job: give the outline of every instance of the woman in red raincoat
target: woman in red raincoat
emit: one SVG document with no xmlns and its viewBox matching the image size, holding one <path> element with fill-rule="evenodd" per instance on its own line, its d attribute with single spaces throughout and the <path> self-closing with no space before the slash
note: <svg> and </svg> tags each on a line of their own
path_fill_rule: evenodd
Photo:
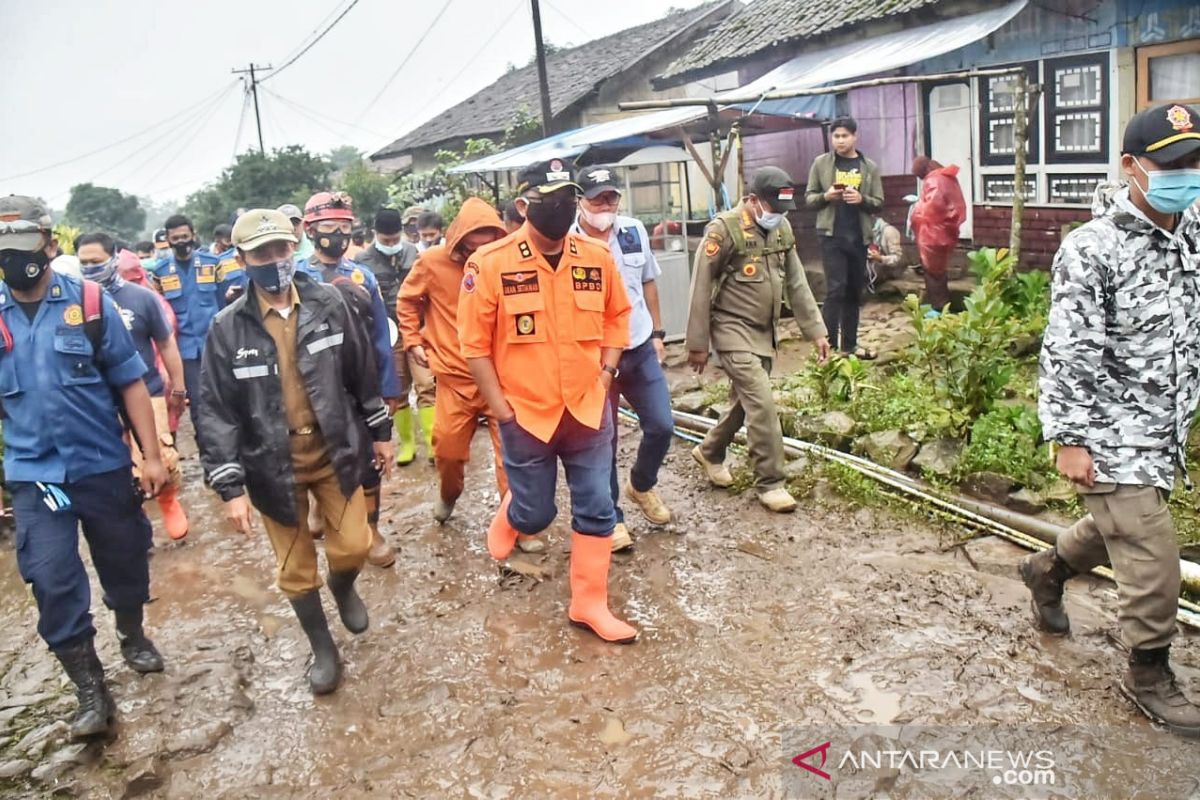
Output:
<svg viewBox="0 0 1200 800">
<path fill-rule="evenodd" d="M 958 241 L 960 227 L 966 216 L 966 203 L 957 179 L 959 168 L 954 165 L 943 167 L 940 163 L 925 156 L 919 156 L 913 162 L 912 173 L 923 181 L 920 197 L 912 212 L 911 225 L 916 238 L 926 286 L 924 301 L 940 312 L 950 301 L 947 272 L 948 261 Z"/>
</svg>

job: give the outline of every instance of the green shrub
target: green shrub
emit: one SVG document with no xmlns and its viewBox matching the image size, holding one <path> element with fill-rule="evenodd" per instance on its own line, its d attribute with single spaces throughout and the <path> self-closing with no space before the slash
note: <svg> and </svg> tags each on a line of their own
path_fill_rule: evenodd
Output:
<svg viewBox="0 0 1200 800">
<path fill-rule="evenodd" d="M 997 472 L 1008 476 L 1032 488 L 1039 488 L 1053 479 L 1054 475 L 1046 448 L 1038 446 L 1041 433 L 1040 422 L 1035 411 L 1029 405 L 1001 406 L 977 419 L 971 426 L 969 438 L 958 467 L 960 477 L 983 471 Z"/>
</svg>

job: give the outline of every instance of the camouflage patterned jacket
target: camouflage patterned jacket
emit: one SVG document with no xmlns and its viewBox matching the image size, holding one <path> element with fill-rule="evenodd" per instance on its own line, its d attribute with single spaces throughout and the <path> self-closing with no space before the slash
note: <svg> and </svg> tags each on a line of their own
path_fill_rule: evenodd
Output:
<svg viewBox="0 0 1200 800">
<path fill-rule="evenodd" d="M 1155 486 L 1170 491 L 1178 469 L 1184 470 L 1184 446 L 1200 394 L 1200 210 L 1195 205 L 1183 215 L 1173 235 L 1151 223 L 1129 200 L 1129 189 L 1108 184 L 1097 189 L 1093 220 L 1068 234 L 1058 251 L 1053 265 L 1052 305 L 1041 354 L 1039 412 L 1047 440 L 1089 448 L 1095 464 L 1097 482 Z"/>
</svg>

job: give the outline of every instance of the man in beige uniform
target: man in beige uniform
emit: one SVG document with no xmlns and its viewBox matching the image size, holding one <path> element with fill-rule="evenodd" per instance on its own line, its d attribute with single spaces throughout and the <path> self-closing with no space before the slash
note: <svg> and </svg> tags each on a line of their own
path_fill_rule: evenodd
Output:
<svg viewBox="0 0 1200 800">
<path fill-rule="evenodd" d="M 711 345 L 731 382 L 733 404 L 692 453 L 714 485 L 727 488 L 734 481 L 724 462 L 728 446 L 745 421 L 759 500 L 769 511 L 793 512 L 796 503 L 784 486 L 784 454 L 781 429 L 769 377 L 777 343 L 776 330 L 785 291 L 804 337 L 814 342 L 823 361 L 830 353 L 826 330 L 795 247 L 794 235 L 785 213 L 795 208 L 792 180 L 783 170 L 767 166 L 753 175 L 749 194 L 736 209 L 718 215 L 706 228 L 705 237 L 694 261 L 687 338 L 690 365 L 699 373 L 705 369 Z"/>
</svg>

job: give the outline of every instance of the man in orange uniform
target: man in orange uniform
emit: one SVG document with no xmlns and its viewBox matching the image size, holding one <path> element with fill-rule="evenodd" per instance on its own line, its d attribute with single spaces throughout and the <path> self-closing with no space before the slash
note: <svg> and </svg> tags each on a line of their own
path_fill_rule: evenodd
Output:
<svg viewBox="0 0 1200 800">
<path fill-rule="evenodd" d="M 440 496 L 433 515 L 440 524 L 448 520 L 464 487 L 464 472 L 472 439 L 481 415 L 487 415 L 496 460 L 496 480 L 502 497 L 507 491 L 497 421 L 479 392 L 460 349 L 457 318 L 460 288 L 463 283 L 464 265 L 477 249 L 506 236 L 501 219 L 494 209 L 480 198 L 468 198 L 447 231 L 444 244 L 432 246 L 421 254 L 399 290 L 396 312 L 405 351 L 421 366 L 431 370 L 436 378 L 435 413 L 432 433 L 434 454 L 440 482 Z"/>
<path fill-rule="evenodd" d="M 572 232 L 580 191 L 564 158 L 528 167 L 521 175 L 516 203 L 526 223 L 510 236 L 478 250 L 465 266 L 458 316 L 462 349 L 477 385 L 499 423 L 509 489 L 488 531 L 488 550 L 496 560 L 509 556 L 520 534 L 535 535 L 551 524 L 557 512 L 554 502 L 558 460 L 563 462 L 571 497 L 573 529 L 570 572 L 571 596 L 568 618 L 609 642 L 632 643 L 636 630 L 608 610 L 607 583 L 616 513 L 610 491 L 613 421 L 606 398 L 629 335 L 630 304 L 607 245 Z"/>
</svg>

